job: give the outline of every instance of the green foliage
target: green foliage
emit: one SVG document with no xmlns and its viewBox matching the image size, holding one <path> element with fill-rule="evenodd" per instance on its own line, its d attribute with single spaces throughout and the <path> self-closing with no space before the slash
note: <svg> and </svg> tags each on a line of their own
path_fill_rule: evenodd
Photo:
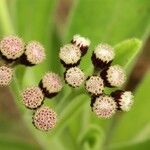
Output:
<svg viewBox="0 0 150 150">
<path fill-rule="evenodd" d="M 135 60 L 135 59 L 139 53 L 140 49 L 141 51 L 141 46 L 142 44 L 140 40 L 136 39 L 129 39 L 131 40 L 127 40 L 120 43 L 115 46 L 115 52 L 116 54 L 115 59 L 113 63 L 114 64 L 118 64 L 122 66 L 126 69 L 130 67 L 131 67 L 131 62 L 132 64 Z"/>
<path fill-rule="evenodd" d="M 135 92 L 135 100 L 134 105 L 131 111 L 127 113 L 123 114 L 123 115 L 118 125 L 113 138 L 114 143 L 125 143 L 123 142 L 135 143 L 142 142 L 150 138 L 149 136 L 150 132 L 150 122 L 148 113 L 149 107 L 149 100 L 150 94 L 149 90 L 150 80 L 150 73 L 149 71 Z"/>
<path fill-rule="evenodd" d="M 67 39 L 67 41 L 71 39 L 73 34 L 79 33 L 82 35 L 89 37 L 94 45 L 98 43 L 99 42 L 106 42 L 112 44 L 116 44 L 121 41 L 127 38 L 131 38 L 135 37 L 138 38 L 142 38 L 147 30 L 148 27 L 150 22 L 149 9 L 150 11 L 150 4 L 149 0 L 125 0 L 127 1 L 120 0 L 116 0 L 114 3 L 114 0 L 92 0 L 94 1 L 88 0 L 78 0 L 77 4 L 74 6 L 70 16 L 68 19 L 68 23 L 66 27 L 66 31 L 65 42 Z"/>
<path fill-rule="evenodd" d="M 34 146 L 32 145 L 34 144 L 29 144 L 23 141 L 18 140 L 20 139 L 15 139 L 14 141 L 14 138 L 10 138 L 10 136 L 6 137 L 2 136 L 4 137 L 0 137 L 0 148 L 6 150 L 11 150 L 9 149 L 14 150 L 28 150 L 26 149 L 30 150 L 34 150 L 35 149 L 40 150 L 38 147 Z"/>
<path fill-rule="evenodd" d="M 89 75 L 93 69 L 90 58 L 94 47 L 100 42 L 105 42 L 113 45 L 116 53 L 116 57 L 113 63 L 122 65 L 126 70 L 129 75 L 141 51 L 144 42 L 149 33 L 150 27 L 150 18 L 149 14 L 150 8 L 150 0 L 115 0 L 80 0 L 74 1 L 68 16 L 64 32 L 61 36 L 57 29 L 57 25 L 60 29 L 62 24 L 56 24 L 54 21 L 55 14 L 58 6 L 57 1 L 53 0 L 14 0 L 10 3 L 6 3 L 6 0 L 0 0 L 0 29 L 1 35 L 15 33 L 23 37 L 26 41 L 33 40 L 38 40 L 46 47 L 47 58 L 44 63 L 35 67 L 29 68 L 18 66 L 16 71 L 16 75 L 11 86 L 15 100 L 25 124 L 39 145 L 36 146 L 32 144 L 16 139 L 13 140 L 9 134 L 6 138 L 0 138 L 0 149 L 10 149 L 14 150 L 21 149 L 41 149 L 49 150 L 49 147 L 54 150 L 74 150 L 78 149 L 87 150 L 97 150 L 107 148 L 114 150 L 135 149 L 149 149 L 150 127 L 148 107 L 149 109 L 149 93 L 150 77 L 148 73 L 135 92 L 135 103 L 133 109 L 128 113 L 124 113 L 118 119 L 116 116 L 111 120 L 101 120 L 97 118 L 91 113 L 89 105 L 89 98 L 83 88 L 73 91 L 65 87 L 61 95 L 57 97 L 55 102 L 46 102 L 46 104 L 56 107 L 59 114 L 59 119 L 57 127 L 52 132 L 46 133 L 40 132 L 33 127 L 31 123 L 31 112 L 26 110 L 20 101 L 20 91 L 27 86 L 32 85 L 37 85 L 43 75 L 46 71 L 51 70 L 63 74 L 62 68 L 58 60 L 58 56 L 59 48 L 62 44 L 70 41 L 73 35 L 78 33 L 89 38 L 91 41 L 91 46 L 87 55 L 83 59 L 81 63 L 81 68 Z"/>
<path fill-rule="evenodd" d="M 124 1 L 120 0 L 116 0 L 115 2 L 112 0 L 92 0 L 94 1 L 88 0 L 79 0 L 73 8 L 70 17 L 68 18 L 68 22 L 66 26 L 66 33 L 64 38 L 65 42 L 70 40 L 71 39 L 73 35 L 78 33 L 85 36 L 89 37 L 89 38 L 92 42 L 89 54 L 86 56 L 82 64 L 82 68 L 87 69 L 89 68 L 90 62 L 89 60 L 94 47 L 100 42 L 106 42 L 113 45 L 118 43 L 126 39 L 127 38 L 131 38 L 135 37 L 138 38 L 142 38 L 148 32 L 150 28 L 149 23 L 150 25 L 150 18 L 149 14 L 150 6 L 150 2 L 147 0 L 141 0 L 143 1 L 135 0 L 128 0 Z M 88 71 L 89 72 L 92 70 Z"/>
<path fill-rule="evenodd" d="M 125 149 L 132 150 L 141 150 L 141 149 L 145 150 L 149 149 L 150 145 L 150 141 L 148 140 L 146 141 L 141 143 L 141 142 L 137 144 L 129 145 L 122 147 L 118 148 L 114 148 L 112 149 L 119 150 L 127 150 Z"/>
</svg>

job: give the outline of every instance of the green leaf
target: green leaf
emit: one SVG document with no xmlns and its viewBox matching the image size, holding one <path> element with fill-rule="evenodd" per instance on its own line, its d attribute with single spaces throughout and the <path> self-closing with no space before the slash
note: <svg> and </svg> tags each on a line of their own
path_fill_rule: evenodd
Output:
<svg viewBox="0 0 150 150">
<path fill-rule="evenodd" d="M 14 33 L 14 30 L 12 26 L 11 25 L 11 21 L 10 16 L 7 10 L 7 2 L 5 0 L 1 0 L 0 5 L 0 22 L 1 26 L 0 27 L 1 32 L 6 35 Z"/>
<path fill-rule="evenodd" d="M 90 150 L 97 150 L 101 149 L 101 146 L 103 142 L 104 136 L 103 130 L 98 126 L 96 125 L 91 124 L 86 126 L 88 126 L 88 127 L 85 131 L 81 132 L 81 133 L 78 138 L 78 145 L 80 148 L 78 149 L 82 149 L 86 150 L 88 148 Z"/>
<path fill-rule="evenodd" d="M 116 54 L 113 64 L 118 64 L 122 66 L 126 69 L 129 69 L 133 64 L 135 61 L 135 60 L 137 57 L 140 51 L 142 44 L 140 40 L 133 38 L 135 39 L 132 39 L 126 40 L 118 44 L 114 47 L 115 49 L 115 54 Z"/>
<path fill-rule="evenodd" d="M 30 75 L 34 76 L 32 81 L 34 81 L 30 83 L 37 83 L 38 80 L 40 80 L 41 76 L 48 70 L 50 65 L 47 61 L 51 62 L 51 59 L 53 54 L 53 50 L 51 47 L 53 27 L 54 22 L 53 17 L 56 6 L 57 1 L 53 0 L 49 1 L 50 0 L 32 0 L 34 1 L 26 0 L 16 0 L 15 5 L 16 3 L 16 9 L 12 15 L 13 19 L 13 24 L 15 25 L 16 33 L 17 34 L 21 36 L 22 36 L 25 41 L 25 42 L 29 42 L 31 40 L 36 40 L 40 42 L 44 45 L 46 52 L 46 61 L 39 65 L 34 67 L 31 68 L 33 69 L 28 69 L 28 70 L 25 75 L 24 78 L 25 81 L 30 78 Z M 24 72 L 25 68 L 21 67 L 23 68 L 18 67 L 16 72 Z M 21 80 L 22 80 L 24 74 L 23 73 L 21 74 L 17 74 L 17 78 Z"/>
<path fill-rule="evenodd" d="M 135 93 L 134 103 L 133 107 L 130 112 L 126 113 L 124 113 L 117 127 L 117 130 L 115 130 L 115 134 L 113 138 L 112 137 L 113 141 L 114 144 L 128 142 L 133 143 L 141 141 L 146 140 L 146 138 L 150 138 L 150 126 L 149 111 L 149 107 L 150 103 L 149 99 L 150 95 L 149 89 L 150 81 L 150 72 L 148 72 L 144 79 L 137 89 Z"/>
<path fill-rule="evenodd" d="M 66 27 L 66 35 L 65 39 L 69 41 L 71 41 L 70 40 L 74 34 L 78 33 L 84 36 L 88 36 L 94 44 L 95 44 L 102 41 L 107 42 L 111 44 L 114 44 L 127 38 L 137 37 L 138 38 L 142 38 L 145 33 L 145 32 L 149 26 L 150 20 L 149 12 L 150 8 L 150 1 L 146 0 L 128 0 L 124 1 L 116 0 L 117 1 L 111 0 L 92 0 L 94 1 L 88 0 L 79 0 L 78 2 L 74 3 L 75 5 L 72 10 L 71 13 L 70 17 L 68 19 L 68 23 Z"/>
<path fill-rule="evenodd" d="M 69 42 L 74 34 L 80 34 L 84 36 L 87 36 L 91 41 L 91 46 L 89 50 L 89 53 L 84 57 L 82 62 L 81 63 L 81 67 L 89 73 L 91 73 L 92 69 L 92 67 L 90 59 L 93 48 L 100 42 L 105 42 L 114 45 L 126 39 L 135 37 L 140 39 L 144 37 L 150 29 L 150 17 L 149 13 L 150 7 L 150 1 L 146 0 L 128 0 L 124 1 L 116 0 L 117 1 L 111 0 L 92 0 L 94 1 L 88 0 L 80 0 L 76 2 L 75 2 L 72 10 L 69 17 L 68 18 L 68 23 L 66 26 L 66 33 L 63 40 Z"/>
<path fill-rule="evenodd" d="M 114 148 L 116 147 L 112 148 L 109 149 L 113 150 L 148 150 L 150 147 L 150 142 L 148 139 L 147 141 L 138 143 L 139 144 L 129 145 L 121 146 L 117 148 L 118 147 Z"/>
</svg>

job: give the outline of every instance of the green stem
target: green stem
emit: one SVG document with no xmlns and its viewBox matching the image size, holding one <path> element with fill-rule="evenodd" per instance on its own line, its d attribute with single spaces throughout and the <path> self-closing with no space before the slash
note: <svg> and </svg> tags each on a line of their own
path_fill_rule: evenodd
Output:
<svg viewBox="0 0 150 150">
<path fill-rule="evenodd" d="M 88 127 L 87 125 L 91 124 L 90 123 L 91 112 L 90 105 L 88 101 L 90 101 L 90 98 L 88 98 L 88 100 L 83 107 L 83 111 L 80 113 L 82 113 L 81 116 L 82 116 L 81 123 L 82 121 L 80 129 L 80 133 L 84 132 Z"/>
<path fill-rule="evenodd" d="M 59 102 L 56 108 L 56 111 L 59 112 L 67 105 L 67 102 L 71 102 L 74 98 L 75 97 L 78 95 L 82 94 L 83 92 L 82 88 L 80 91 L 79 89 L 77 90 L 72 88 L 71 91 L 70 91 L 62 97 L 61 102 L 60 100 L 60 104 Z"/>
<path fill-rule="evenodd" d="M 64 127 L 68 125 L 68 123 L 72 117 L 74 115 L 82 108 L 81 106 L 86 102 L 85 98 L 87 98 L 87 95 L 83 94 L 79 94 L 81 95 L 76 95 L 72 101 L 67 105 L 61 113 L 59 119 L 58 125 L 57 126 L 50 135 L 49 138 L 51 138 L 58 135 L 64 128 Z"/>
<path fill-rule="evenodd" d="M 83 145 L 83 150 L 91 150 L 91 149 L 88 142 L 85 142 Z"/>
<path fill-rule="evenodd" d="M 4 34 L 13 34 L 14 32 L 14 30 L 11 22 L 10 15 L 9 16 L 7 5 L 6 0 L 0 0 L 0 22 L 2 30 Z"/>
<path fill-rule="evenodd" d="M 102 147 L 103 147 L 103 150 L 107 150 L 108 149 L 114 134 L 117 127 L 119 121 L 122 115 L 122 113 L 121 112 L 117 112 L 113 117 L 107 131 L 105 137 Z"/>
<path fill-rule="evenodd" d="M 81 125 L 82 125 L 80 130 L 82 131 L 86 130 L 87 126 L 88 123 L 89 125 L 90 121 L 90 116 L 91 118 L 90 113 L 90 109 L 86 109 L 91 105 L 89 103 L 85 103 L 85 106 L 83 107 L 82 116 L 82 121 L 81 119 L 82 123 Z M 94 67 L 92 73 L 94 75 L 99 76 L 100 70 L 101 72 L 100 68 Z M 89 101 L 91 101 L 91 99 L 89 96 Z"/>
<path fill-rule="evenodd" d="M 65 94 L 65 92 L 63 97 L 58 100 L 61 101 L 57 104 L 56 109 L 57 112 L 61 112 L 60 111 L 62 107 L 63 104 L 64 106 L 64 102 L 65 104 L 68 98 L 69 100 L 69 98 L 72 94 L 72 90 L 68 92 L 66 91 L 64 91 L 68 93 Z"/>
</svg>

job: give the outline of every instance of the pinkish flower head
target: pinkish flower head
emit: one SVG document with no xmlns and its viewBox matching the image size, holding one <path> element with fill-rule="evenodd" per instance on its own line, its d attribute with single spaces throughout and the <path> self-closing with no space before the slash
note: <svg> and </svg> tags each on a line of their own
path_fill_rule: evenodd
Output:
<svg viewBox="0 0 150 150">
<path fill-rule="evenodd" d="M 95 49 L 92 56 L 92 61 L 95 67 L 98 67 L 103 69 L 105 67 L 109 66 L 114 58 L 115 56 L 114 50 L 110 45 L 106 44 L 99 44 Z"/>
<path fill-rule="evenodd" d="M 36 110 L 35 114 L 33 116 L 33 123 L 36 128 L 42 131 L 47 131 L 54 128 L 56 125 L 57 120 L 57 116 L 56 112 L 51 109 L 50 108 L 46 106 L 44 106 L 40 107 L 40 108 Z"/>
<path fill-rule="evenodd" d="M 104 81 L 106 86 L 111 87 L 119 87 L 123 85 L 125 83 L 126 79 L 125 71 L 124 70 L 121 66 L 117 65 L 112 65 L 114 66 L 111 66 L 105 69 L 101 72 L 101 77 L 102 77 Z"/>
<path fill-rule="evenodd" d="M 14 60 L 18 58 L 23 54 L 25 49 L 24 46 L 24 42 L 19 37 L 15 36 L 8 36 L 6 37 L 5 37 L 1 40 L 0 45 L 0 50 L 3 56 L 7 58 L 8 59 Z"/>
<path fill-rule="evenodd" d="M 35 86 L 31 87 L 30 87 L 26 89 L 22 92 L 22 99 L 25 106 L 30 109 L 35 109 L 41 106 L 43 102 L 44 98 L 44 96 L 40 88 Z"/>
<path fill-rule="evenodd" d="M 93 95 L 97 96 L 101 94 L 102 94 L 104 88 L 104 84 L 102 79 L 100 78 L 102 77 L 96 76 L 92 76 L 88 78 L 85 83 L 85 87 L 87 91 Z"/>
<path fill-rule="evenodd" d="M 6 66 L 1 66 L 0 69 L 0 86 L 8 86 L 10 83 L 12 79 L 13 75 L 13 69 Z"/>
<path fill-rule="evenodd" d="M 26 62 L 27 60 L 29 64 L 31 64 L 36 65 L 41 63 L 45 58 L 45 52 L 44 48 L 39 42 L 35 41 L 32 41 L 28 43 L 26 47 L 25 54 L 26 58 Z"/>
<path fill-rule="evenodd" d="M 66 71 L 65 76 L 65 80 L 69 85 L 73 87 L 77 87 L 81 86 L 81 85 L 85 80 L 85 75 L 81 69 L 77 67 L 74 67 L 70 68 Z"/>
<path fill-rule="evenodd" d="M 81 53 L 80 49 L 76 46 L 72 44 L 67 44 L 60 48 L 59 57 L 61 61 L 61 62 L 64 66 L 65 67 L 72 67 L 77 66 L 80 62 L 81 57 Z"/>
<path fill-rule="evenodd" d="M 125 111 L 129 111 L 131 108 L 133 104 L 133 98 L 134 98 L 133 94 L 129 91 L 126 91 L 118 90 L 114 92 L 110 95 L 113 97 L 117 104 L 117 109 L 120 110 Z"/>
<path fill-rule="evenodd" d="M 45 74 L 40 83 L 40 86 L 43 91 L 43 93 L 44 93 L 46 97 L 52 97 L 56 95 L 57 95 L 58 92 L 61 91 L 63 84 L 62 86 L 62 82 L 60 76 L 58 74 L 51 72 L 49 72 Z"/>
<path fill-rule="evenodd" d="M 104 119 L 108 118 L 112 117 L 112 116 L 116 111 L 116 103 L 112 97 L 104 95 L 102 95 L 100 96 L 95 98 L 95 102 L 93 104 L 92 109 L 95 114 L 100 118 L 106 118 Z"/>
</svg>

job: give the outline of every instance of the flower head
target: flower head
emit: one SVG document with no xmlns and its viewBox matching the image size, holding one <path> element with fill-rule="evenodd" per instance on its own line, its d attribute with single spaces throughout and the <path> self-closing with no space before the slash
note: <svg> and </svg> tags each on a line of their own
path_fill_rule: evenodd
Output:
<svg viewBox="0 0 150 150">
<path fill-rule="evenodd" d="M 13 69 L 6 66 L 1 66 L 0 69 L 0 86 L 8 86 L 10 83 L 12 79 L 13 75 Z"/>
<path fill-rule="evenodd" d="M 44 98 L 44 96 L 40 88 L 35 86 L 31 87 L 30 87 L 26 89 L 22 92 L 22 99 L 25 106 L 30 109 L 35 109 L 42 105 Z"/>
<path fill-rule="evenodd" d="M 79 64 L 80 62 L 81 57 L 81 53 L 80 49 L 76 46 L 72 44 L 68 44 L 64 46 L 60 49 L 59 56 L 59 57 L 62 63 L 65 67 L 73 67 Z"/>
<path fill-rule="evenodd" d="M 112 65 L 114 66 L 111 66 L 106 69 L 105 69 L 101 72 L 101 76 L 104 80 L 106 86 L 111 87 L 119 87 L 123 85 L 125 83 L 126 79 L 125 71 L 124 70 L 121 66 L 117 65 Z"/>
<path fill-rule="evenodd" d="M 91 42 L 90 41 L 88 38 L 83 37 L 79 35 L 74 35 L 72 40 L 71 43 L 80 48 L 82 55 L 82 56 L 85 55 L 89 47 Z"/>
<path fill-rule="evenodd" d="M 15 36 L 6 36 L 8 37 L 4 37 L 1 41 L 0 44 L 0 48 L 2 55 L 8 59 L 14 60 L 18 58 L 23 54 L 25 49 L 24 46 L 24 42 L 19 37 Z"/>
<path fill-rule="evenodd" d="M 112 116 L 116 111 L 116 104 L 113 98 L 109 96 L 105 95 L 101 95 L 101 96 L 95 98 L 95 102 L 93 104 L 92 109 L 95 114 L 100 118 L 108 118 L 112 117 Z"/>
<path fill-rule="evenodd" d="M 94 65 L 95 66 L 101 68 L 103 68 L 110 65 L 115 56 L 114 50 L 110 45 L 106 44 L 99 44 L 95 49 L 92 56 L 92 61 Z"/>
<path fill-rule="evenodd" d="M 88 78 L 85 83 L 85 87 L 87 91 L 93 95 L 97 96 L 101 94 L 102 94 L 104 88 L 104 84 L 102 79 L 100 78 L 102 77 L 96 76 L 92 76 Z"/>
<path fill-rule="evenodd" d="M 30 65 L 36 65 L 41 63 L 45 58 L 45 52 L 44 48 L 39 42 L 35 41 L 33 41 L 29 42 L 26 46 L 26 49 L 22 58 L 21 59 L 22 62 L 27 65 L 29 64 Z"/>
<path fill-rule="evenodd" d="M 112 96 L 115 100 L 116 101 L 118 110 L 127 111 L 129 111 L 131 108 L 133 104 L 133 98 L 134 98 L 133 94 L 129 91 L 124 91 L 118 90 L 116 91 L 111 94 Z"/>
<path fill-rule="evenodd" d="M 57 116 L 56 112 L 51 109 L 50 108 L 46 106 L 43 106 L 38 109 L 37 110 L 33 116 L 33 123 L 36 128 L 42 131 L 47 131 L 55 127 L 56 125 L 57 120 Z"/>
<path fill-rule="evenodd" d="M 65 81 L 70 85 L 73 87 L 79 87 L 85 80 L 85 75 L 81 69 L 77 67 L 74 67 L 70 68 L 66 71 L 65 76 Z"/>
<path fill-rule="evenodd" d="M 45 74 L 40 83 L 40 86 L 43 91 L 43 92 L 45 95 L 45 96 L 50 98 L 56 95 L 57 95 L 58 92 L 61 91 L 63 84 L 62 86 L 62 82 L 60 76 L 58 74 L 51 72 L 49 72 Z"/>
</svg>

